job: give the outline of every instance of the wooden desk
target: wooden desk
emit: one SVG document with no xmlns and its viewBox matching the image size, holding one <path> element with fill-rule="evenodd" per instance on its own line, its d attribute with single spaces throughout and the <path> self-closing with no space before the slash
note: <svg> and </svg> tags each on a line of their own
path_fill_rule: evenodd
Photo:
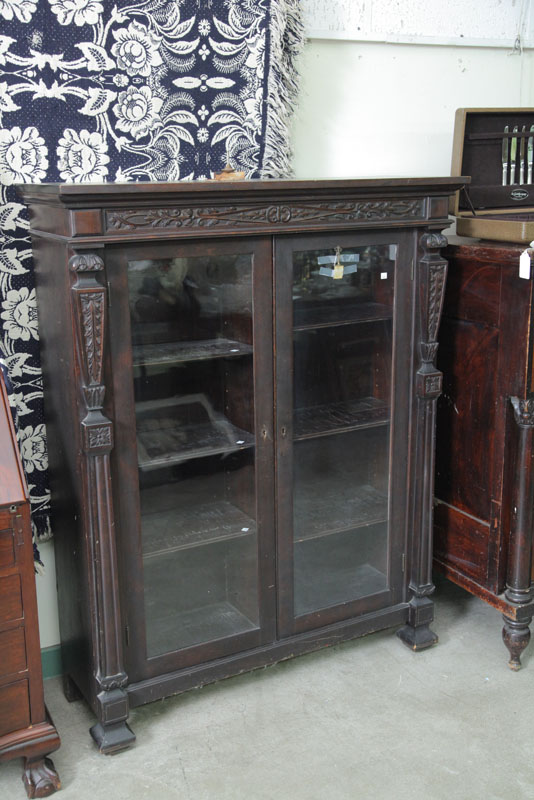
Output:
<svg viewBox="0 0 534 800">
<path fill-rule="evenodd" d="M 48 796 L 61 786 L 51 759 L 45 757 L 59 747 L 60 739 L 44 705 L 42 672 L 38 625 L 29 501 L 15 436 L 5 385 L 0 370 L 0 762 L 22 757 L 26 760 L 23 779 L 29 798 Z"/>
<path fill-rule="evenodd" d="M 449 262 L 449 274 L 439 338 L 438 367 L 444 372 L 444 392 L 438 403 L 435 503 L 435 538 L 434 563 L 447 577 L 500 610 L 504 617 L 503 639 L 510 652 L 510 668 L 520 669 L 520 654 L 528 644 L 534 607 L 532 585 L 532 536 L 534 484 L 533 457 L 534 426 L 532 317 L 533 281 L 519 278 L 519 258 L 524 246 L 453 238 L 444 253 Z"/>
</svg>

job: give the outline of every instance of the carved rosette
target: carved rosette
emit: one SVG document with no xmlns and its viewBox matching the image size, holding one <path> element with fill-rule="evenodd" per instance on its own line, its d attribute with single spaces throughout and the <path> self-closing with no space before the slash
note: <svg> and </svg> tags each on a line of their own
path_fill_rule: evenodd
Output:
<svg viewBox="0 0 534 800">
<path fill-rule="evenodd" d="M 161 229 L 169 230 L 219 228 L 242 226 L 274 228 L 307 226 L 311 223 L 335 223 L 381 221 L 391 221 L 424 219 L 425 207 L 423 198 L 405 200 L 385 200 L 349 202 L 277 204 L 234 206 L 177 208 L 127 209 L 107 212 L 107 229 L 114 231 L 156 230 Z"/>
</svg>

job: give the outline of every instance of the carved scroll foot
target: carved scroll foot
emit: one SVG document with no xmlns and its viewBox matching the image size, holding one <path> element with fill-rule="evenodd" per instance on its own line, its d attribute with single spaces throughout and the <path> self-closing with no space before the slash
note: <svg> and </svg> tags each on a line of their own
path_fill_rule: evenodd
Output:
<svg viewBox="0 0 534 800">
<path fill-rule="evenodd" d="M 517 671 L 521 669 L 521 665 L 520 656 L 527 646 L 530 640 L 531 634 L 529 624 L 524 621 L 518 622 L 503 615 L 504 625 L 502 635 L 504 643 L 510 654 L 509 666 L 513 671 Z"/>
<path fill-rule="evenodd" d="M 91 735 L 95 741 L 101 753 L 105 755 L 113 755 L 123 750 L 127 749 L 135 742 L 136 736 L 125 722 L 116 723 L 111 725 L 104 725 L 99 722 L 93 726 L 90 730 Z"/>
<path fill-rule="evenodd" d="M 53 763 L 50 758 L 43 758 L 35 760 L 26 758 L 22 780 L 23 780 L 28 798 L 37 798 L 46 797 L 52 794 L 61 788 L 60 780 Z"/>
<path fill-rule="evenodd" d="M 434 645 L 438 642 L 438 637 L 430 628 L 430 624 L 433 619 L 433 602 L 427 597 L 416 598 L 416 597 L 411 600 L 409 615 L 406 625 L 397 631 L 397 635 L 405 645 L 414 651 L 422 650 L 430 647 Z"/>
<path fill-rule="evenodd" d="M 82 695 L 80 691 L 77 686 L 69 675 L 65 674 L 62 677 L 62 682 L 63 692 L 66 699 L 69 703 L 82 699 Z"/>
</svg>

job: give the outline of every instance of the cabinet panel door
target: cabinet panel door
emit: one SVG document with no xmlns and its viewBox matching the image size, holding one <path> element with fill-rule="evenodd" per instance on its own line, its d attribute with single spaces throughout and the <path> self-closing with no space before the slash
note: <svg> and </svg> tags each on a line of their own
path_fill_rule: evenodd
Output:
<svg viewBox="0 0 534 800">
<path fill-rule="evenodd" d="M 277 516 L 279 580 L 279 633 L 288 635 L 391 605 L 402 598 L 402 567 L 407 514 L 408 444 L 412 363 L 411 270 L 398 267 L 408 258 L 410 241 L 406 235 L 378 233 L 372 238 L 349 234 L 279 239 L 275 255 L 276 272 L 277 478 Z"/>
<path fill-rule="evenodd" d="M 275 634 L 273 485 L 272 328 L 272 251 L 269 239 L 155 244 L 109 250 L 106 258 L 111 294 L 111 348 L 117 442 L 112 462 L 118 532 L 123 607 L 126 625 L 125 645 L 127 668 L 131 681 L 231 654 L 272 640 Z"/>
</svg>

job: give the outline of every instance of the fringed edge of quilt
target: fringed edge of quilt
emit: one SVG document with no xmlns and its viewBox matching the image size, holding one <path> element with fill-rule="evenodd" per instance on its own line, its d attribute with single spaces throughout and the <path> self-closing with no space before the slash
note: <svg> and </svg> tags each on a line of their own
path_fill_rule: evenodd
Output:
<svg viewBox="0 0 534 800">
<path fill-rule="evenodd" d="M 287 177 L 292 174 L 291 158 L 292 154 L 289 131 L 291 116 L 295 109 L 299 87 L 299 78 L 298 59 L 304 47 L 305 41 L 304 26 L 300 0 L 271 0 L 269 25 L 270 45 L 269 72 L 267 78 L 266 117 L 264 155 L 261 167 L 261 178 L 274 178 Z"/>
</svg>

